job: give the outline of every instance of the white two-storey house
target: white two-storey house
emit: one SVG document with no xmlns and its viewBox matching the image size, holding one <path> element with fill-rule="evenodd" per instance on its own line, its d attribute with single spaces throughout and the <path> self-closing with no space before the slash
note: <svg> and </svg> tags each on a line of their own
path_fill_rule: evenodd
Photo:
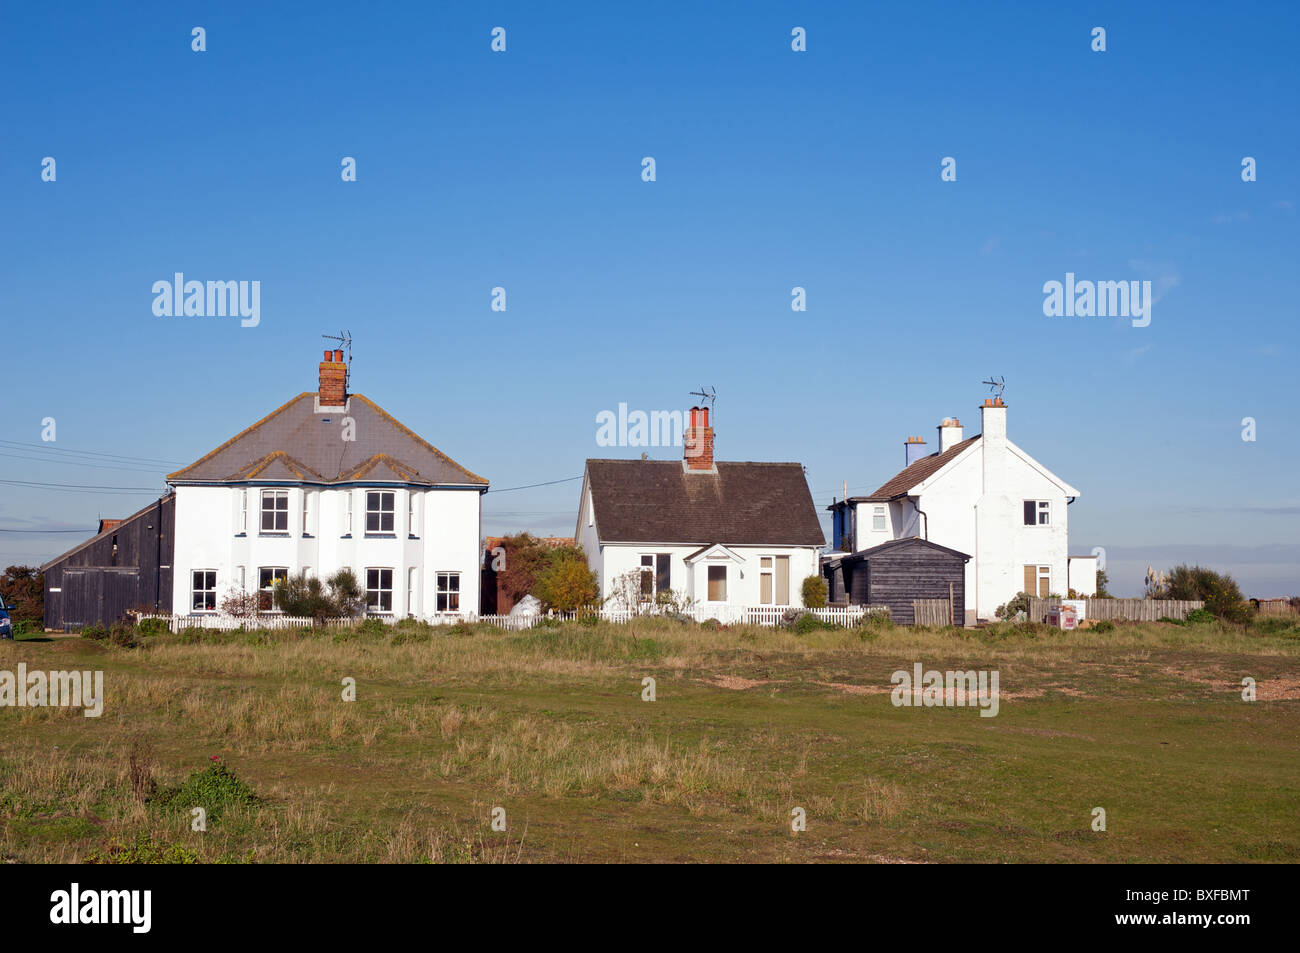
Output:
<svg viewBox="0 0 1300 953">
<path fill-rule="evenodd" d="M 327 351 L 320 365 L 319 391 L 302 393 L 189 466 L 166 477 L 175 494 L 172 609 L 176 614 L 216 612 L 229 591 L 260 592 L 267 608 L 275 581 L 301 571 L 325 579 L 341 568 L 350 567 L 365 590 L 370 614 L 427 618 L 440 613 L 475 613 L 479 604 L 480 503 L 489 481 L 462 467 L 362 395 L 347 393 L 348 373 L 341 351 Z"/>
<path fill-rule="evenodd" d="M 1095 593 L 1095 562 L 1092 557 L 1078 558 L 1073 573 L 1068 548 L 1068 506 L 1081 494 L 1007 438 L 1007 407 L 999 397 L 983 401 L 981 433 L 967 439 L 958 420 L 947 417 L 938 428 L 939 451 L 926 455 L 924 441 L 917 437 L 907 439 L 905 468 L 870 495 L 852 497 L 832 503 L 834 550 L 844 553 L 864 551 L 891 540 L 917 537 L 973 556 L 965 566 L 966 622 L 992 618 L 996 609 L 1022 591 L 1041 596 L 1066 595 L 1072 585 L 1082 596 Z"/>
</svg>

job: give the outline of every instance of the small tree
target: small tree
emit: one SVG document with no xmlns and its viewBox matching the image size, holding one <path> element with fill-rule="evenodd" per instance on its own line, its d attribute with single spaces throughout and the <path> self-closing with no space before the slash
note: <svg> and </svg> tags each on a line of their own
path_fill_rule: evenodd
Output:
<svg viewBox="0 0 1300 953">
<path fill-rule="evenodd" d="M 1096 575 L 1096 591 L 1093 598 L 1104 599 L 1113 598 L 1107 589 L 1109 580 L 1107 573 L 1104 569 L 1098 569 Z"/>
<path fill-rule="evenodd" d="M 366 603 L 365 593 L 352 569 L 344 567 L 336 571 L 327 581 L 334 608 L 338 617 L 352 618 L 358 615 L 364 610 Z"/>
<path fill-rule="evenodd" d="M 44 586 L 43 576 L 38 567 L 10 565 L 0 577 L 0 593 L 15 625 L 24 622 L 43 624 L 44 608 L 43 604 Z"/>
<path fill-rule="evenodd" d="M 351 568 L 342 568 L 325 581 L 302 572 L 276 582 L 273 592 L 274 606 L 289 615 L 310 617 L 317 622 L 332 618 L 346 617 L 350 618 L 359 614 L 365 603 L 364 594 Z"/>
<path fill-rule="evenodd" d="M 1230 621 L 1243 623 L 1250 620 L 1252 612 L 1250 604 L 1245 601 L 1237 584 L 1230 575 L 1199 566 L 1178 565 L 1167 574 L 1158 576 L 1159 586 L 1149 592 L 1150 598 L 1161 599 L 1203 601 L 1207 610 L 1217 617 Z"/>
<path fill-rule="evenodd" d="M 644 606 L 642 599 L 642 574 L 640 570 L 630 570 L 614 578 L 611 582 L 609 594 L 606 598 L 606 602 L 611 603 L 615 608 L 629 613 L 634 616 L 642 614 Z"/>
<path fill-rule="evenodd" d="M 599 597 L 596 575 L 588 568 L 586 560 L 571 556 L 557 560 L 541 572 L 537 579 L 535 595 L 548 607 L 561 611 L 574 611 L 580 608 L 593 605 L 598 601 Z"/>
<path fill-rule="evenodd" d="M 829 595 L 827 580 L 821 575 L 810 575 L 803 580 L 801 590 L 803 605 L 809 608 L 823 608 L 827 606 Z"/>
<path fill-rule="evenodd" d="M 258 614 L 261 602 L 259 594 L 241 589 L 229 589 L 220 602 L 220 611 L 225 614 L 243 620 L 249 620 L 255 618 Z"/>
</svg>

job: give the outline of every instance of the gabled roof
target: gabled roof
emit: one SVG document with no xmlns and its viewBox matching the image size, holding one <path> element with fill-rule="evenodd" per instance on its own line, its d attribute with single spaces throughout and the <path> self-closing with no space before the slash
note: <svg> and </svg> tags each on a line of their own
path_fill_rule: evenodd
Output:
<svg viewBox="0 0 1300 953">
<path fill-rule="evenodd" d="M 982 437 L 978 434 L 949 447 L 946 451 L 925 456 L 906 467 L 868 496 L 853 499 L 864 502 L 879 502 L 891 500 L 901 496 L 906 496 L 911 489 L 935 474 Z"/>
<path fill-rule="evenodd" d="M 486 488 L 488 481 L 456 463 L 364 396 L 350 394 L 348 406 L 318 410 L 316 392 L 304 392 L 186 468 L 168 475 L 169 483 L 232 483 L 279 480 L 311 483 L 394 482 L 427 485 L 453 485 Z M 352 418 L 355 440 L 342 440 L 343 417 Z"/>
<path fill-rule="evenodd" d="M 909 546 L 920 546 L 927 549 L 938 551 L 969 561 L 972 557 L 968 554 L 935 543 L 918 536 L 914 536 L 891 540 L 865 550 L 860 551 L 837 558 L 828 562 L 832 567 L 848 562 L 867 560 L 877 556 L 885 554 L 893 550 Z"/>
<path fill-rule="evenodd" d="M 42 572 L 78 553 L 111 533 L 123 531 L 134 521 L 145 516 L 155 510 L 160 504 L 165 507 L 174 505 L 175 499 L 174 494 L 168 493 L 127 517 L 121 519 L 101 520 L 99 531 L 90 538 L 58 556 L 52 558 L 40 566 Z"/>
<path fill-rule="evenodd" d="M 591 494 L 599 543 L 630 542 L 693 545 L 768 545 L 823 546 L 825 539 L 802 467 L 799 463 L 716 462 L 716 472 L 685 472 L 682 461 L 588 459 L 584 484 Z"/>
</svg>

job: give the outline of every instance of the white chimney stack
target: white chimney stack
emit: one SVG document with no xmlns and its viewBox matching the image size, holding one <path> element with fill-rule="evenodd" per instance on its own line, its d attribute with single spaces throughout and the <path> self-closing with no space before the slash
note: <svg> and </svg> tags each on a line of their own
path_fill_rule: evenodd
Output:
<svg viewBox="0 0 1300 953">
<path fill-rule="evenodd" d="M 939 453 L 943 453 L 963 440 L 963 429 L 959 421 L 955 418 L 944 418 L 938 428 L 938 437 Z"/>
<path fill-rule="evenodd" d="M 1000 397 L 996 398 L 986 398 L 981 408 L 982 422 L 982 439 L 985 444 L 995 443 L 1000 444 L 1006 441 L 1007 435 L 1006 406 Z"/>
</svg>

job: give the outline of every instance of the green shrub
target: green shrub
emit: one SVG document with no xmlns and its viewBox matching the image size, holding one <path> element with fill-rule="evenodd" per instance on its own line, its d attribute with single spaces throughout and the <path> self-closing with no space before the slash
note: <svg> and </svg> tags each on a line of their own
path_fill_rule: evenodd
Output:
<svg viewBox="0 0 1300 953">
<path fill-rule="evenodd" d="M 1230 575 L 1199 566 L 1184 565 L 1177 566 L 1163 577 L 1160 584 L 1148 589 L 1148 597 L 1156 599 L 1203 601 L 1206 609 L 1215 617 L 1237 623 L 1249 622 L 1253 614 L 1253 608 L 1243 597 L 1237 583 Z"/>
<path fill-rule="evenodd" d="M 108 639 L 113 645 L 124 648 L 135 648 L 140 644 L 134 627 L 126 623 L 118 622 L 112 625 L 108 633 Z"/>
<path fill-rule="evenodd" d="M 203 769 L 193 772 L 181 786 L 165 790 L 156 797 L 155 802 L 159 806 L 176 808 L 187 812 L 196 807 L 204 807 L 209 819 L 216 820 L 232 805 L 254 803 L 257 799 L 251 788 L 234 774 L 224 763 L 214 759 Z"/>
<path fill-rule="evenodd" d="M 150 833 L 140 832 L 134 842 L 111 841 L 102 847 L 93 849 L 86 857 L 85 862 L 92 864 L 195 864 L 200 862 L 197 852 L 178 844 L 164 843 L 153 843 Z"/>
<path fill-rule="evenodd" d="M 382 635 L 387 632 L 387 627 L 385 623 L 381 618 L 374 616 L 369 616 L 362 620 L 360 624 L 357 628 L 359 633 L 364 635 L 371 636 Z"/>
<path fill-rule="evenodd" d="M 835 624 L 821 619 L 810 613 L 805 613 L 798 617 L 791 628 L 796 634 L 805 635 L 817 631 L 834 629 L 839 628 Z"/>
<path fill-rule="evenodd" d="M 1185 622 L 1189 624 L 1200 624 L 1209 623 L 1215 621 L 1215 615 L 1207 609 L 1201 608 L 1193 610 L 1187 614 Z"/>
<path fill-rule="evenodd" d="M 803 605 L 810 608 L 823 608 L 827 606 L 829 593 L 827 582 L 823 576 L 817 575 L 810 575 L 803 580 L 801 590 Z"/>
<path fill-rule="evenodd" d="M 79 633 L 82 638 L 93 640 L 102 640 L 108 638 L 108 631 L 103 625 L 97 624 L 92 624 L 82 628 Z"/>
<path fill-rule="evenodd" d="M 167 633 L 169 629 L 166 621 L 158 618 L 145 618 L 137 626 L 138 631 L 141 636 L 153 636 Z"/>
<path fill-rule="evenodd" d="M 996 619 L 1011 619 L 1021 612 L 1029 613 L 1030 601 L 1033 597 L 1027 592 L 1021 591 L 1009 602 L 998 607 L 995 612 Z"/>
<path fill-rule="evenodd" d="M 1095 632 L 1113 632 L 1116 628 L 1115 623 L 1111 620 L 1101 620 L 1091 627 Z"/>
<path fill-rule="evenodd" d="M 1156 620 L 1157 622 L 1177 625 L 1181 626 L 1185 624 L 1184 621 L 1176 618 L 1166 616 L 1162 616 Z"/>
</svg>

